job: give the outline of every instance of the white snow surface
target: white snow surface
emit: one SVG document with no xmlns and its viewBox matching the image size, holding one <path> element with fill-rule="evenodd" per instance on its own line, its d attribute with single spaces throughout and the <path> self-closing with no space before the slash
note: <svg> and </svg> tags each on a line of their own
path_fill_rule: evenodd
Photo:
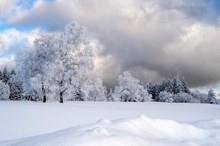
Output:
<svg viewBox="0 0 220 146">
<path fill-rule="evenodd" d="M 13 145 L 18 146 L 58 146 L 130 146 L 220 146 L 220 105 L 202 104 L 153 103 L 132 103 L 110 102 L 67 102 L 63 104 L 55 103 L 50 103 L 18 102 L 0 101 L 0 145 L 3 146 Z"/>
</svg>

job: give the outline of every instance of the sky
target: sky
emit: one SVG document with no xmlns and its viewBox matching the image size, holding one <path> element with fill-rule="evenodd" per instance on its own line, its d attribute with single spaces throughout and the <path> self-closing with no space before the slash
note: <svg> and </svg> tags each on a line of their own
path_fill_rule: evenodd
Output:
<svg viewBox="0 0 220 146">
<path fill-rule="evenodd" d="M 41 32 L 48 31 L 62 31 L 67 23 L 75 21 L 87 27 L 90 36 L 98 40 L 103 49 L 99 53 L 96 63 L 96 68 L 102 76 L 105 84 L 110 87 L 117 83 L 117 76 L 127 69 L 137 78 L 144 82 L 155 82 L 160 81 L 165 78 L 171 78 L 177 74 L 184 76 L 190 87 L 195 88 L 213 88 L 220 91 L 220 1 L 218 0 L 120 0 L 31 0 L 0 0 L 0 69 L 5 66 L 13 68 L 16 66 L 16 60 L 24 50 L 27 47 L 33 43 L 34 39 L 38 37 Z"/>
</svg>

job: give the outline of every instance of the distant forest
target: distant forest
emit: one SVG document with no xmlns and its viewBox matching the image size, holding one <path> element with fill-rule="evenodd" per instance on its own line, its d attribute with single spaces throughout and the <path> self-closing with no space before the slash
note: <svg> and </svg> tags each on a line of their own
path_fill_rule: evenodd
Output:
<svg viewBox="0 0 220 146">
<path fill-rule="evenodd" d="M 49 92 L 49 90 L 43 91 L 43 85 L 41 91 L 33 89 L 31 90 L 25 90 L 25 88 L 22 81 L 17 79 L 16 71 L 8 71 L 5 67 L 4 70 L 0 71 L 0 100 L 14 100 L 37 101 L 45 102 L 48 101 L 58 101 L 62 103 L 64 99 L 66 101 L 108 101 L 112 102 L 116 101 L 121 102 L 166 102 L 173 103 L 171 102 L 180 103 L 201 103 L 220 104 L 219 99 L 216 99 L 216 95 L 212 89 L 210 89 L 205 93 L 198 91 L 190 91 L 184 78 L 185 77 L 179 77 L 178 75 L 172 79 L 163 80 L 162 82 L 158 83 L 149 83 L 144 85 L 140 84 L 139 80 L 131 76 L 130 72 L 125 72 L 118 77 L 118 86 L 115 86 L 114 90 L 110 89 L 108 93 L 106 87 L 102 85 L 101 78 L 97 78 L 93 79 L 94 82 L 87 81 L 79 86 L 68 86 L 74 89 L 68 89 L 75 91 L 63 95 L 63 100 L 61 100 L 59 94 L 55 94 L 47 93 L 43 94 L 38 92 Z"/>
</svg>

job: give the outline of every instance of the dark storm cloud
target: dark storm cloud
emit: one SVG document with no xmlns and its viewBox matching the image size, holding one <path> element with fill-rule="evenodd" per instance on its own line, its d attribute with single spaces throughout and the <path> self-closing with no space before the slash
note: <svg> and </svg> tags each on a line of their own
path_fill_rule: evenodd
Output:
<svg viewBox="0 0 220 146">
<path fill-rule="evenodd" d="M 152 80 L 153 81 L 171 77 L 178 73 L 184 75 L 190 86 L 201 86 L 218 82 L 220 81 L 220 58 L 219 53 L 220 41 L 216 38 L 220 38 L 220 28 L 218 24 L 219 18 L 217 14 L 219 14 L 218 7 L 213 0 L 209 2 L 205 0 L 196 0 L 192 1 L 186 0 L 120 0 L 103 1 L 93 0 L 80 0 L 64 1 L 58 0 L 52 3 L 36 3 L 31 10 L 21 12 L 16 15 L 8 19 L 8 23 L 25 26 L 26 25 L 32 25 L 38 27 L 45 27 L 51 30 L 60 30 L 67 23 L 74 20 L 86 26 L 93 36 L 98 39 L 105 48 L 100 55 L 102 61 L 98 65 L 107 84 L 111 84 L 115 83 L 116 77 L 124 70 L 128 70 L 140 79 L 146 81 Z"/>
</svg>

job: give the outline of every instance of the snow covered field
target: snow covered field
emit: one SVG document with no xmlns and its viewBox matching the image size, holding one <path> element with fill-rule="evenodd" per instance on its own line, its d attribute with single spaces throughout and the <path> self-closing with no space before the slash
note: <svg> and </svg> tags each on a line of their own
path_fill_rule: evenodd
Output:
<svg viewBox="0 0 220 146">
<path fill-rule="evenodd" d="M 55 103 L 48 103 L 20 102 L 0 101 L 0 145 L 29 145 L 37 145 L 48 146 L 60 145 L 83 146 L 146 146 L 150 145 L 157 146 L 165 145 L 169 146 L 173 145 L 177 146 L 220 146 L 220 105 L 202 104 L 150 103 L 122 103 L 116 102 L 112 103 L 100 102 L 68 102 L 63 104 Z"/>
</svg>

